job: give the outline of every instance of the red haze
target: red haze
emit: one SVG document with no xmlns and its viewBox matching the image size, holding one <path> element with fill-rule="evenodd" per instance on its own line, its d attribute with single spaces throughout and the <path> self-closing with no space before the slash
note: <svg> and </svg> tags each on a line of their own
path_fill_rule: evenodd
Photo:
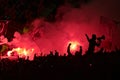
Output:
<svg viewBox="0 0 120 80">
<path fill-rule="evenodd" d="M 56 22 L 52 23 L 50 23 L 46 21 L 43 19 L 39 19 L 39 18 L 34 20 L 30 23 L 28 23 L 28 27 L 25 33 L 23 34 L 22 35 L 17 32 L 15 33 L 15 37 L 12 42 L 9 43 L 12 44 L 16 47 L 26 48 L 29 49 L 34 48 L 34 52 L 28 56 L 30 56 L 30 59 L 34 59 L 33 58 L 34 53 L 37 53 L 39 56 L 42 51 L 43 55 L 45 55 L 49 54 L 50 50 L 51 51 L 57 50 L 62 56 L 65 52 L 66 53 L 67 46 L 69 42 L 78 42 L 79 45 L 77 46 L 82 46 L 83 48 L 83 54 L 84 54 L 88 47 L 88 43 L 86 39 L 85 34 L 89 34 L 88 35 L 91 39 L 91 35 L 94 34 L 96 34 L 99 38 L 101 35 L 105 35 L 106 36 L 106 40 L 103 42 L 101 46 L 109 50 L 111 45 L 111 41 L 113 43 L 113 47 L 118 43 L 117 47 L 120 44 L 117 37 L 119 32 L 119 30 L 117 31 L 113 31 L 111 34 L 113 35 L 109 35 L 109 27 L 104 26 L 100 24 L 100 17 L 101 15 L 106 16 L 106 14 L 99 9 L 96 8 L 94 3 L 90 4 L 92 5 L 85 6 L 83 5 L 82 4 L 81 9 L 71 8 L 71 6 L 67 6 L 65 5 L 60 7 L 56 16 Z M 116 30 L 114 26 L 112 30 Z M 62 16 L 59 15 L 63 14 L 62 15 Z M 113 38 L 112 36 L 113 36 L 115 37 Z M 78 50 L 78 49 L 74 49 L 76 50 Z M 98 50 L 97 48 L 96 50 Z"/>
</svg>

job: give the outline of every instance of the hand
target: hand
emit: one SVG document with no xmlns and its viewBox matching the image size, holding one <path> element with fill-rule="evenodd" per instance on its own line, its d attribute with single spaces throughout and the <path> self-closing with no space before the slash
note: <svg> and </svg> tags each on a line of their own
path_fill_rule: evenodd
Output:
<svg viewBox="0 0 120 80">
<path fill-rule="evenodd" d="M 89 36 L 87 34 L 84 35 Z"/>
</svg>

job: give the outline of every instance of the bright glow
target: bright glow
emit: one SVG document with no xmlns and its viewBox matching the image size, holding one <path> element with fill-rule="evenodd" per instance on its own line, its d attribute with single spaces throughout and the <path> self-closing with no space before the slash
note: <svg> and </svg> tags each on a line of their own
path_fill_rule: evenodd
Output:
<svg viewBox="0 0 120 80">
<path fill-rule="evenodd" d="M 71 49 L 74 50 L 76 50 L 77 46 L 77 44 L 75 43 L 71 45 Z"/>
<path fill-rule="evenodd" d="M 80 45 L 81 44 L 77 41 L 71 41 L 68 43 L 71 43 L 70 49 L 72 50 L 70 51 L 74 51 L 78 50 L 78 48 Z"/>
<path fill-rule="evenodd" d="M 11 53 L 14 51 L 8 51 L 7 54 L 9 56 L 11 56 Z"/>
<path fill-rule="evenodd" d="M 25 56 L 26 57 L 30 55 L 32 52 L 33 54 L 34 49 L 30 49 L 22 48 L 13 48 L 12 50 L 7 52 L 7 55 L 10 56 L 11 56 L 12 53 L 16 53 L 19 57 L 24 57 Z"/>
</svg>

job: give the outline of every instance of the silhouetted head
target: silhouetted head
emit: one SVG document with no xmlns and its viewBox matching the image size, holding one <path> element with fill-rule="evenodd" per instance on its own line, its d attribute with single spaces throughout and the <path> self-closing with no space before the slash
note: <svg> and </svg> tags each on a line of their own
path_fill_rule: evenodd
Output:
<svg viewBox="0 0 120 80">
<path fill-rule="evenodd" d="M 71 44 L 72 43 L 69 43 L 69 47 Z"/>
<path fill-rule="evenodd" d="M 82 49 L 82 46 L 80 46 L 80 49 Z"/>
<path fill-rule="evenodd" d="M 104 40 L 105 40 L 105 36 L 103 34 L 101 38 Z"/>
<path fill-rule="evenodd" d="M 92 39 L 95 40 L 96 40 L 96 35 L 94 34 L 92 34 Z"/>
</svg>

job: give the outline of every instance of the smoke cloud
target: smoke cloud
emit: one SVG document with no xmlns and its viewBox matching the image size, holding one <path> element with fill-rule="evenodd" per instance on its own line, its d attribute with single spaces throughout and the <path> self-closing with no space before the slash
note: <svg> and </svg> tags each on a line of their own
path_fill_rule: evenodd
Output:
<svg viewBox="0 0 120 80">
<path fill-rule="evenodd" d="M 101 46 L 107 49 L 110 49 L 111 45 L 110 47 L 111 42 L 113 43 L 113 47 L 118 46 L 120 46 L 119 37 L 118 39 L 120 28 L 115 26 L 111 29 L 115 30 L 111 32 L 112 36 L 110 35 L 109 34 L 109 27 L 103 26 L 100 23 L 100 16 L 110 17 L 111 19 L 115 18 L 114 19 L 118 20 L 119 18 L 113 14 L 112 10 L 116 9 L 117 11 L 118 9 L 118 7 L 115 7 L 110 0 L 108 5 L 107 6 L 108 1 L 100 0 L 97 1 L 93 1 L 90 3 L 86 5 L 82 3 L 80 8 L 74 8 L 70 5 L 66 3 L 66 4 L 59 6 L 58 10 L 57 8 L 57 13 L 55 16 L 55 22 L 50 22 L 46 21 L 44 17 L 42 18 L 37 18 L 27 24 L 28 27 L 25 27 L 23 28 L 27 30 L 24 33 L 24 34 L 15 33 L 15 37 L 11 43 L 12 44 L 16 45 L 18 47 L 35 48 L 35 53 L 43 53 L 43 55 L 47 55 L 50 51 L 54 51 L 56 50 L 60 52 L 60 55 L 64 55 L 65 52 L 66 54 L 66 50 L 69 42 L 72 41 L 76 41 L 80 43 L 80 47 L 81 45 L 83 48 L 83 54 L 84 54 L 88 47 L 88 43 L 86 38 L 85 35 L 86 33 L 91 39 L 91 35 L 94 34 L 96 34 L 99 38 L 101 35 L 105 35 L 106 37 L 106 39 Z M 14 42 L 19 41 L 16 43 Z M 115 13 L 118 14 L 117 12 Z M 33 55 L 35 54 L 30 54 Z"/>
</svg>

